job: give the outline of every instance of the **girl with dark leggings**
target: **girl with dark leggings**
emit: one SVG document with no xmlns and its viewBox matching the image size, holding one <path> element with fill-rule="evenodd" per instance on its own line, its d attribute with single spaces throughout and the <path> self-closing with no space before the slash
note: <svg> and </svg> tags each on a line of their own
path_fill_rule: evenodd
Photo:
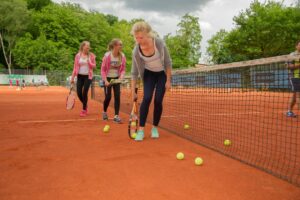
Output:
<svg viewBox="0 0 300 200">
<path fill-rule="evenodd" d="M 162 39 L 156 37 L 151 28 L 150 25 L 145 22 L 138 22 L 133 25 L 132 32 L 131 32 L 135 39 L 136 45 L 133 51 L 132 62 L 132 68 L 131 73 L 132 77 L 131 86 L 133 99 L 134 101 L 137 97 L 135 93 L 136 83 L 138 76 L 142 79 L 143 83 L 144 94 L 140 109 L 140 114 L 139 129 L 136 136 L 135 141 L 142 141 L 144 138 L 144 129 L 149 109 L 150 103 L 154 94 L 154 101 L 153 124 L 151 132 L 151 138 L 159 138 L 159 135 L 157 127 L 161 118 L 162 113 L 163 109 L 163 100 L 165 91 L 169 89 L 171 85 L 171 61 L 169 53 Z"/>
<path fill-rule="evenodd" d="M 102 116 L 103 120 L 108 120 L 108 116 L 107 111 L 111 98 L 112 94 L 112 90 L 113 88 L 114 96 L 114 104 L 115 114 L 113 120 L 113 121 L 117 123 L 121 123 L 121 118 L 119 117 L 120 103 L 120 84 L 116 84 L 110 85 L 109 82 L 113 79 L 123 79 L 125 74 L 125 70 L 126 58 L 124 54 L 122 52 L 122 43 L 120 39 L 114 39 L 109 43 L 108 48 L 108 52 L 106 52 L 103 58 L 101 68 L 101 73 L 102 79 L 104 82 L 104 89 L 105 99 L 103 105 L 103 111 Z"/>
<path fill-rule="evenodd" d="M 76 54 L 74 62 L 74 67 L 71 80 L 71 84 L 72 84 L 74 83 L 74 79 L 77 75 L 77 93 L 78 97 L 82 104 L 82 111 L 80 112 L 80 116 L 82 117 L 86 116 L 88 112 L 87 108 L 88 108 L 87 104 L 88 100 L 88 92 L 92 81 L 93 73 L 93 69 L 95 68 L 96 64 L 95 59 L 95 55 L 89 51 L 90 47 L 90 43 L 87 41 L 85 41 L 81 43 L 79 52 Z"/>
</svg>

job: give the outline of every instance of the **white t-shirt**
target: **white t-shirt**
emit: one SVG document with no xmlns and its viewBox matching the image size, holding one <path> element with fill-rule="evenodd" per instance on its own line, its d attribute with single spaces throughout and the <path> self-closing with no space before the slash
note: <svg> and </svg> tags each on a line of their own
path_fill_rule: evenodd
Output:
<svg viewBox="0 0 300 200">
<path fill-rule="evenodd" d="M 297 69 L 294 69 L 290 70 L 291 74 L 290 72 L 290 77 L 295 78 L 300 78 L 300 70 L 298 67 Z M 294 52 L 293 52 L 289 55 L 294 56 L 299 56 L 300 54 L 300 52 L 296 51 Z M 295 64 L 299 64 L 300 60 L 298 58 L 297 60 L 293 60 L 292 63 Z"/>
<path fill-rule="evenodd" d="M 82 57 L 80 57 L 79 62 L 79 70 L 78 74 L 84 75 L 88 75 L 89 70 L 88 61 L 88 57 L 84 58 Z"/>
<path fill-rule="evenodd" d="M 159 52 L 154 43 L 155 51 L 154 55 L 151 56 L 147 56 L 143 55 L 141 49 L 140 49 L 139 53 L 141 58 L 145 61 L 145 69 L 147 69 L 154 72 L 159 72 L 164 70 L 164 68 L 160 58 L 161 56 Z"/>
<path fill-rule="evenodd" d="M 120 69 L 121 63 L 120 58 L 118 56 L 116 57 L 115 58 L 111 52 L 111 57 L 110 66 L 107 77 L 111 78 L 115 78 L 119 77 L 119 67 Z"/>
</svg>

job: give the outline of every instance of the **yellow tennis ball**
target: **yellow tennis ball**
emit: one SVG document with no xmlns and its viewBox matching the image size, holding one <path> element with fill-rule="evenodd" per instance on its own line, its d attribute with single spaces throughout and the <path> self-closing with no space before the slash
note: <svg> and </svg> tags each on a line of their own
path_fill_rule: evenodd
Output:
<svg viewBox="0 0 300 200">
<path fill-rule="evenodd" d="M 177 159 L 179 160 L 183 160 L 184 158 L 184 154 L 182 152 L 178 152 L 176 156 Z"/>
<path fill-rule="evenodd" d="M 131 126 L 136 126 L 136 122 L 134 121 L 132 121 L 131 124 Z"/>
<path fill-rule="evenodd" d="M 224 145 L 226 146 L 230 146 L 231 145 L 231 141 L 229 139 L 225 139 L 227 140 L 224 140 Z"/>
<path fill-rule="evenodd" d="M 106 125 L 103 129 L 104 134 L 105 133 L 108 133 L 110 129 L 110 127 Z"/>
<path fill-rule="evenodd" d="M 203 164 L 203 159 L 199 157 L 196 157 L 195 160 L 195 165 L 199 166 Z"/>
<path fill-rule="evenodd" d="M 184 130 L 185 128 L 186 130 L 190 128 L 191 127 L 187 124 L 185 124 L 184 126 Z"/>
<path fill-rule="evenodd" d="M 137 135 L 136 133 L 132 133 L 131 136 L 134 140 L 135 139 Z"/>
</svg>

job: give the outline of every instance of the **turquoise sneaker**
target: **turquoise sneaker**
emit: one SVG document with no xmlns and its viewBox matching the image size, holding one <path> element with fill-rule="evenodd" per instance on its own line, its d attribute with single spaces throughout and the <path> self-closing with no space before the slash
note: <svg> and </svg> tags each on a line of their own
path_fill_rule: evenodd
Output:
<svg viewBox="0 0 300 200">
<path fill-rule="evenodd" d="M 296 118 L 294 117 L 298 116 L 291 111 L 288 111 L 286 114 L 287 118 L 288 117 Z"/>
<path fill-rule="evenodd" d="M 153 127 L 151 131 L 151 138 L 155 139 L 159 138 L 159 134 L 157 128 Z"/>
<path fill-rule="evenodd" d="M 136 141 L 142 141 L 144 137 L 144 131 L 142 130 L 138 130 L 135 140 Z"/>
</svg>

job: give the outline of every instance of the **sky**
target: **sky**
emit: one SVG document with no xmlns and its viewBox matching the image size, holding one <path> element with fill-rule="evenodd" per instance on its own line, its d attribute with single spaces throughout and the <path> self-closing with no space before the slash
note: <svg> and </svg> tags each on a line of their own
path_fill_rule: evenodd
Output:
<svg viewBox="0 0 300 200">
<path fill-rule="evenodd" d="M 177 25 L 184 14 L 189 13 L 198 17 L 202 36 L 201 48 L 202 56 L 200 62 L 205 62 L 207 42 L 213 35 L 221 29 L 224 29 L 228 31 L 234 28 L 233 17 L 248 8 L 253 0 L 51 0 L 58 3 L 65 2 L 70 2 L 80 4 L 85 10 L 95 10 L 105 14 L 111 14 L 116 16 L 120 19 L 130 20 L 134 18 L 144 18 L 161 37 L 169 33 L 175 34 L 177 29 Z M 284 0 L 284 5 L 290 5 L 296 2 L 296 0 Z M 259 0 L 260 2 L 264 2 L 266 0 Z"/>
</svg>

